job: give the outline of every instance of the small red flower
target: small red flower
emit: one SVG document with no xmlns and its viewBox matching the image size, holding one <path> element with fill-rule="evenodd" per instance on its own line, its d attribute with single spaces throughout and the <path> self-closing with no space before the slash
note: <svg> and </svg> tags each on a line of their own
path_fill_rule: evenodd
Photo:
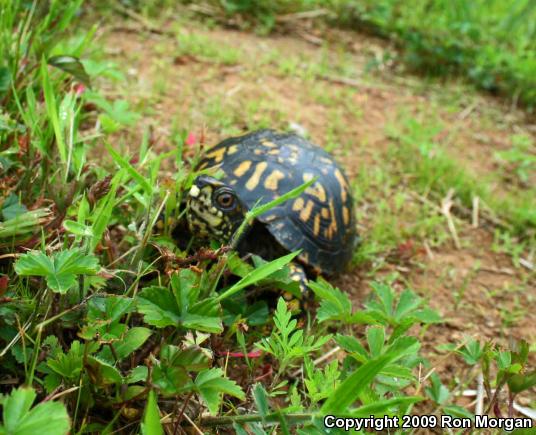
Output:
<svg viewBox="0 0 536 435">
<path fill-rule="evenodd" d="M 188 133 L 187 137 L 185 141 L 185 144 L 189 146 L 191 146 L 197 143 L 197 137 L 192 133 Z"/>
<path fill-rule="evenodd" d="M 78 97 L 82 95 L 85 92 L 86 88 L 84 84 L 79 83 L 74 86 L 75 95 Z"/>
</svg>

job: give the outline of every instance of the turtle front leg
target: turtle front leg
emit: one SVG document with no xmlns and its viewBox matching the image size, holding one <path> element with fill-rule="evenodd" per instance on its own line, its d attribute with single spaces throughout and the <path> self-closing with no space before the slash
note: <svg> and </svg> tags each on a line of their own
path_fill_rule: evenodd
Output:
<svg viewBox="0 0 536 435">
<path fill-rule="evenodd" d="M 293 280 L 291 281 L 295 281 L 299 284 L 302 297 L 306 295 L 309 289 L 307 275 L 302 265 L 297 263 L 292 262 L 288 264 L 290 271 L 289 277 Z M 285 292 L 283 296 L 288 302 L 296 297 L 289 292 Z"/>
</svg>

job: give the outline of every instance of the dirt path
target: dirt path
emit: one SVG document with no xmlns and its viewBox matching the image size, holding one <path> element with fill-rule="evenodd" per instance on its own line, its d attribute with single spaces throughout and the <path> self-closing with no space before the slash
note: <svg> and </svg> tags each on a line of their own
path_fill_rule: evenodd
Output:
<svg viewBox="0 0 536 435">
<path fill-rule="evenodd" d="M 128 83 L 118 90 L 116 83 L 110 87 L 145 111 L 143 123 L 153 125 L 158 139 L 156 149 L 160 151 L 170 149 L 169 137 L 173 123 L 199 136 L 203 130 L 206 143 L 210 145 L 227 136 L 262 127 L 286 129 L 291 122 L 304 128 L 313 140 L 330 149 L 343 164 L 356 184 L 362 237 L 380 237 L 371 233 L 382 207 L 388 210 L 380 216 L 391 223 L 395 236 L 379 247 L 377 264 L 364 263 L 338 280 L 338 284 L 351 294 L 357 306 L 369 291 L 369 280 L 395 273 L 395 285 L 412 287 L 446 318 L 446 324 L 433 327 L 427 337 L 431 358 L 436 352 L 435 345 L 451 342 L 459 343 L 466 335 L 505 343 L 511 338 L 524 338 L 531 343 L 536 343 L 535 282 L 528 269 L 513 264 L 511 256 L 499 251 L 491 229 L 473 228 L 467 221 L 456 221 L 461 248 L 456 249 L 444 218 L 429 205 L 427 214 L 414 221 L 425 204 L 412 194 L 412 189 L 393 174 L 392 150 L 399 145 L 393 138 L 405 132 L 409 125 L 426 141 L 431 139 L 470 173 L 488 180 L 499 193 L 510 188 L 501 175 L 494 152 L 511 148 L 513 135 L 522 135 L 534 139 L 534 126 L 527 125 L 523 115 L 503 103 L 479 94 L 458 83 L 445 84 L 429 83 L 399 72 L 387 62 L 378 61 L 389 49 L 378 42 L 352 33 L 333 32 L 328 35 L 331 42 L 319 47 L 294 36 L 263 37 L 219 28 L 209 30 L 201 24 L 169 23 L 162 27 L 172 34 L 159 35 L 141 31 L 129 23 L 104 30 L 101 41 L 105 50 L 128 76 Z M 426 227 L 432 219 L 434 224 L 423 232 L 414 225 Z M 132 140 L 138 139 L 142 129 L 137 127 Z"/>
</svg>

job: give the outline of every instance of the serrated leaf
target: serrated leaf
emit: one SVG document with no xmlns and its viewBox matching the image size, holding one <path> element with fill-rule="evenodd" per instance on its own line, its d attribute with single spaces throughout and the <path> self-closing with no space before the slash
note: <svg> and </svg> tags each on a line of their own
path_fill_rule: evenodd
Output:
<svg viewBox="0 0 536 435">
<path fill-rule="evenodd" d="M 123 380 L 122 376 L 118 369 L 106 361 L 94 356 L 87 356 L 86 361 L 86 368 L 90 373 L 91 378 L 92 376 L 92 383 L 99 385 L 122 384 Z"/>
<path fill-rule="evenodd" d="M 116 356 L 119 361 L 125 358 L 144 344 L 147 339 L 152 335 L 152 331 L 150 329 L 142 327 L 133 327 L 127 331 L 125 335 L 117 342 L 113 342 L 114 352 L 107 345 L 100 353 L 98 356 L 108 361 L 114 362 Z"/>
<path fill-rule="evenodd" d="M 24 254 L 20 257 L 15 264 L 15 270 L 19 276 L 40 276 L 45 277 L 48 286 L 52 291 L 60 293 L 65 293 L 76 284 L 76 280 L 77 276 L 82 274 L 93 275 L 99 270 L 98 259 L 92 255 L 86 255 L 77 249 L 70 249 L 54 253 L 50 258 L 40 251 L 35 251 Z"/>
<path fill-rule="evenodd" d="M 383 347 L 385 339 L 385 330 L 383 326 L 376 326 L 372 327 L 368 327 L 366 331 L 367 341 L 369 348 L 371 356 L 375 357 L 381 354 Z"/>
<path fill-rule="evenodd" d="M 235 382 L 224 377 L 224 374 L 222 370 L 218 368 L 213 368 L 200 372 L 196 378 L 195 383 L 196 388 L 206 404 L 209 410 L 212 414 L 216 414 L 222 401 L 223 394 L 227 394 L 235 397 L 241 400 L 245 400 L 245 394 Z"/>
<path fill-rule="evenodd" d="M 52 401 L 41 403 L 30 409 L 36 397 L 35 391 L 31 388 L 18 388 L 3 400 L 3 426 L 0 426 L 0 432 L 8 434 L 19 435 L 34 435 L 38 433 L 41 435 L 48 435 L 67 434 L 70 428 L 70 420 L 64 405 L 59 402 L 52 402 Z"/>
<path fill-rule="evenodd" d="M 181 307 L 178 305 L 176 296 L 167 288 L 159 287 L 147 287 L 140 292 L 137 299 L 138 311 L 144 315 L 145 322 L 158 327 L 175 326 L 181 326 L 188 329 L 194 329 L 199 331 L 216 333 L 221 332 L 223 329 L 220 316 L 216 316 L 218 309 L 213 300 L 209 300 L 198 303 L 191 307 L 191 312 L 181 312 Z M 182 308 L 188 308 L 183 305 Z"/>
</svg>

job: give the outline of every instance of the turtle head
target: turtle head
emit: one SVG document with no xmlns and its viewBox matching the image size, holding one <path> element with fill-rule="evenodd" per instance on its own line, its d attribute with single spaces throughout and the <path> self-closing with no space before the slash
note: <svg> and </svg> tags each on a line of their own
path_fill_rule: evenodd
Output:
<svg viewBox="0 0 536 435">
<path fill-rule="evenodd" d="M 211 237 L 225 243 L 229 241 L 244 219 L 247 209 L 240 200 L 234 189 L 230 186 L 212 177 L 202 175 L 197 177 L 194 181 L 187 198 L 187 218 L 190 231 L 195 234 L 205 237 Z"/>
</svg>

